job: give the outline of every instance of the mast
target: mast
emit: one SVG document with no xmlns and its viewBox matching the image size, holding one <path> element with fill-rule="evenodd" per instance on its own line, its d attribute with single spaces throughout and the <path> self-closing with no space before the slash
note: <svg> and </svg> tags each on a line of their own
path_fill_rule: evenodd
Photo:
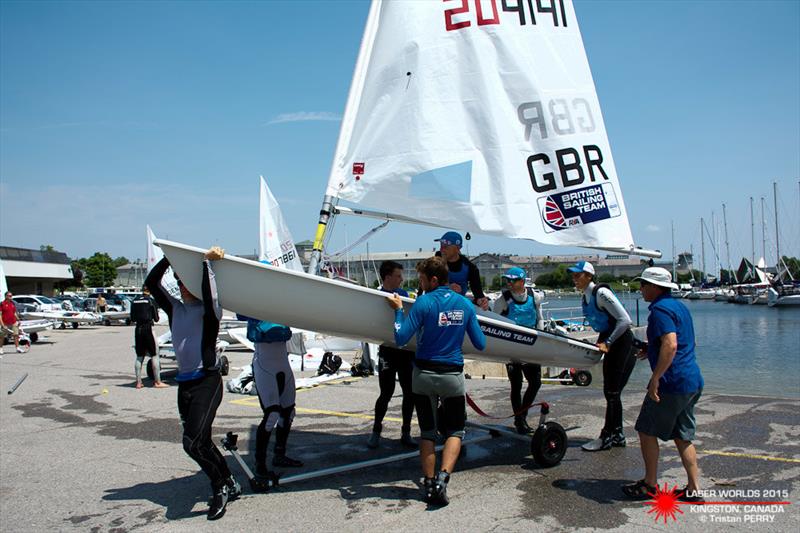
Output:
<svg viewBox="0 0 800 533">
<path fill-rule="evenodd" d="M 766 259 L 766 239 L 765 216 L 765 210 L 764 203 L 765 199 L 763 196 L 759 199 L 761 200 L 761 205 L 762 239 L 762 257 Z"/>
<path fill-rule="evenodd" d="M 723 210 L 724 234 L 725 240 L 727 261 L 728 267 L 727 266 L 729 275 L 732 271 L 732 267 L 730 257 L 729 243 L 728 234 L 727 223 L 726 210 L 726 206 L 723 202 L 722 206 Z M 728 279 L 728 283 L 730 284 L 730 279 Z"/>
<path fill-rule="evenodd" d="M 319 269 L 319 264 L 322 254 L 324 239 L 328 222 L 332 216 L 332 212 L 338 199 L 327 194 L 324 198 L 319 218 L 311 256 L 308 268 L 308 273 L 316 275 Z"/>
<path fill-rule="evenodd" d="M 776 242 L 776 253 L 777 257 L 776 268 L 776 276 L 779 271 L 780 266 L 781 262 L 781 258 L 779 240 L 779 226 L 778 217 L 777 194 L 777 182 L 773 181 L 773 190 L 774 208 L 775 220 Z"/>
<path fill-rule="evenodd" d="M 705 253 L 704 240 L 704 220 L 701 216 L 700 222 L 701 242 L 701 264 L 702 268 L 701 279 L 701 283 L 705 281 L 706 273 Z"/>
<path fill-rule="evenodd" d="M 754 229 L 754 202 L 753 197 L 750 197 L 750 204 L 751 226 L 751 275 L 754 280 L 755 278 L 755 252 Z"/>
<path fill-rule="evenodd" d="M 672 272 L 673 282 L 676 282 L 677 278 L 676 271 L 676 252 L 675 248 L 674 227 L 674 221 L 671 221 L 671 231 L 672 253 Z"/>
</svg>

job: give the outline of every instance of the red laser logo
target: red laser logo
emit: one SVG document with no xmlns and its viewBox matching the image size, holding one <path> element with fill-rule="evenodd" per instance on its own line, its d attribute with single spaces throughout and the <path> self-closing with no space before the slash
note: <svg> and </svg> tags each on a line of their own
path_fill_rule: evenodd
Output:
<svg viewBox="0 0 800 533">
<path fill-rule="evenodd" d="M 679 507 L 682 502 L 678 501 L 677 485 L 668 490 L 666 481 L 663 488 L 656 486 L 655 493 L 647 493 L 653 499 L 644 503 L 651 507 L 646 513 L 653 514 L 655 522 L 659 522 L 662 518 L 665 525 L 667 522 L 667 517 L 672 518 L 673 521 L 677 521 L 676 513 L 684 514 Z"/>
</svg>

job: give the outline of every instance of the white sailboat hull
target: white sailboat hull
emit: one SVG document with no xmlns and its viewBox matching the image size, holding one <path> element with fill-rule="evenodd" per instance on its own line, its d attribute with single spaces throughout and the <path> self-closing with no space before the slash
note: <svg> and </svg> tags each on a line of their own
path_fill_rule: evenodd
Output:
<svg viewBox="0 0 800 533">
<path fill-rule="evenodd" d="M 387 304 L 385 293 L 375 290 L 308 274 L 279 268 L 253 261 L 228 256 L 214 263 L 214 270 L 221 306 L 241 314 L 290 326 L 379 344 L 394 345 L 393 312 Z M 497 362 L 511 361 L 565 367 L 585 368 L 600 361 L 601 353 L 591 344 L 507 323 L 479 315 L 479 322 L 488 339 L 485 351 L 477 351 L 466 337 L 462 349 L 466 357 Z M 191 292 L 197 295 L 201 293 L 202 260 L 205 250 L 169 241 L 157 240 L 171 265 Z M 404 298 L 404 306 L 408 311 L 414 300 Z M 408 347 L 413 350 L 413 340 Z"/>
</svg>

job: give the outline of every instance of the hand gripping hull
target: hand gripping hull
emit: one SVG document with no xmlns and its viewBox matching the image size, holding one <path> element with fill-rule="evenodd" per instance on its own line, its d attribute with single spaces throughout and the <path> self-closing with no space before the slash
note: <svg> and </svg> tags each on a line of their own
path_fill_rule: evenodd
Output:
<svg viewBox="0 0 800 533">
<path fill-rule="evenodd" d="M 375 343 L 394 346 L 393 310 L 387 304 L 386 293 L 340 281 L 274 267 L 250 260 L 227 256 L 213 265 L 221 305 L 225 309 L 256 318 L 323 333 Z M 505 363 L 510 361 L 564 367 L 586 368 L 600 361 L 601 354 L 593 345 L 565 337 L 522 327 L 479 315 L 480 325 L 488 340 L 485 351 L 477 351 L 466 336 L 462 350 L 466 358 Z M 205 250 L 170 241 L 156 240 L 158 244 L 187 288 L 198 297 L 201 293 L 202 260 Z M 406 313 L 414 300 L 403 298 Z M 413 341 L 406 347 L 414 349 Z"/>
</svg>

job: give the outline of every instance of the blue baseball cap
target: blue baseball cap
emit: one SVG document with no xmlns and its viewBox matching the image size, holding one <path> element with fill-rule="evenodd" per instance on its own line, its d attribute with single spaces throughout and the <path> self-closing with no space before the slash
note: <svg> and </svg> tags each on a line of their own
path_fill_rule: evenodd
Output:
<svg viewBox="0 0 800 533">
<path fill-rule="evenodd" d="M 463 240 L 461 235 L 454 231 L 449 231 L 444 234 L 441 238 L 435 240 L 435 242 L 439 242 L 445 245 L 454 245 L 460 248 L 462 245 Z"/>
<path fill-rule="evenodd" d="M 578 261 L 575 265 L 568 268 L 567 271 L 574 273 L 585 272 L 595 276 L 595 270 L 593 266 L 590 262 L 584 261 Z"/>
<path fill-rule="evenodd" d="M 505 272 L 502 277 L 509 280 L 526 279 L 526 275 L 525 271 L 519 267 L 512 267 Z"/>
</svg>

